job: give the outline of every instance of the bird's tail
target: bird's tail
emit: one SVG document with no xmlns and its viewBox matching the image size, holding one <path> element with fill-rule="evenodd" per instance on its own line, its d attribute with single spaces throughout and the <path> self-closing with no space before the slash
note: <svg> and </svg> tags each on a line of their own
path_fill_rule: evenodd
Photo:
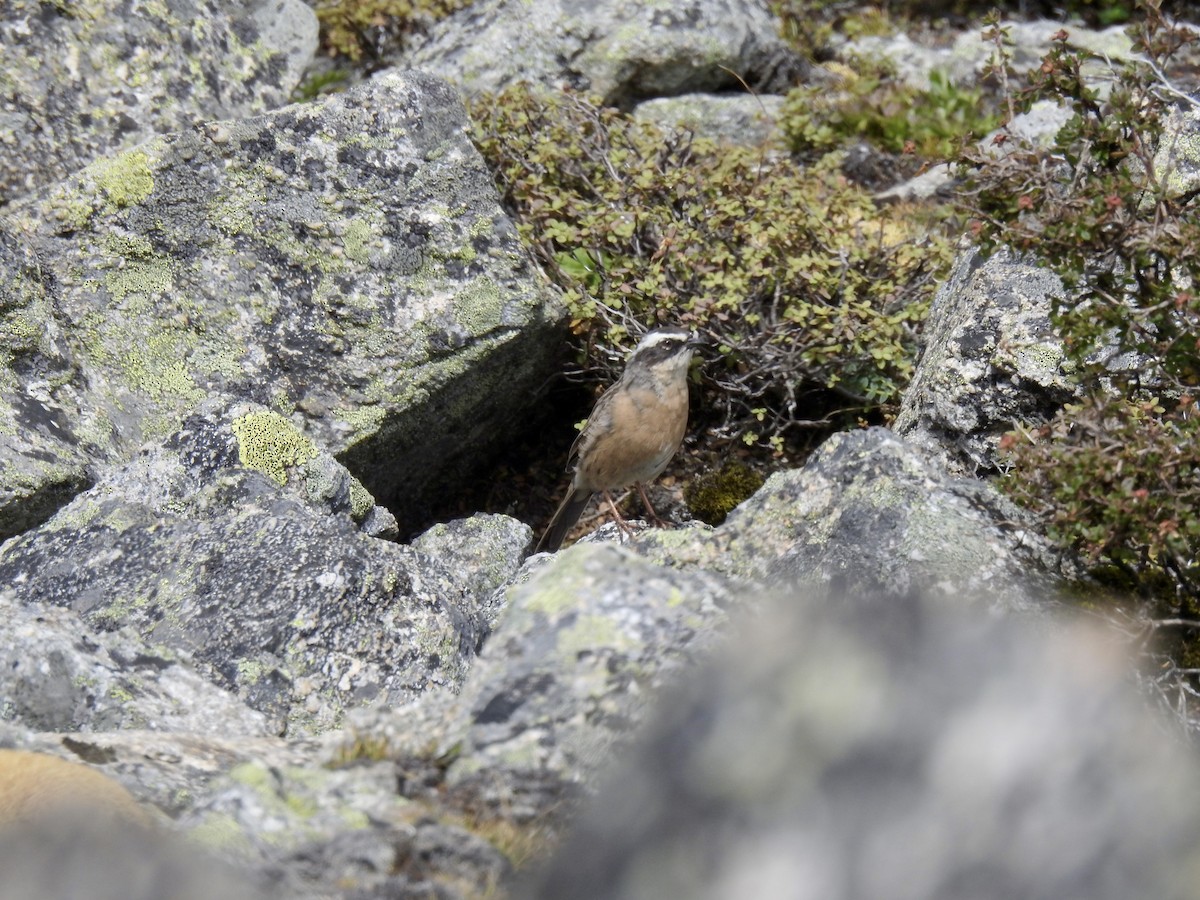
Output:
<svg viewBox="0 0 1200 900">
<path fill-rule="evenodd" d="M 553 552 L 558 550 L 570 529 L 575 525 L 591 497 L 591 492 L 574 488 L 565 498 L 555 513 L 546 531 L 537 546 L 535 552 Z"/>
</svg>

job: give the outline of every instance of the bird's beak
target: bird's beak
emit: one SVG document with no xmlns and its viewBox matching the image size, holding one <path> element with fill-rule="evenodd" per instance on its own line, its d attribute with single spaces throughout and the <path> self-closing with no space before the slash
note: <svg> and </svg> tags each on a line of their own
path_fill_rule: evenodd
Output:
<svg viewBox="0 0 1200 900">
<path fill-rule="evenodd" d="M 697 331 L 692 331 L 686 345 L 692 348 L 697 349 L 707 346 L 707 342 Z"/>
</svg>

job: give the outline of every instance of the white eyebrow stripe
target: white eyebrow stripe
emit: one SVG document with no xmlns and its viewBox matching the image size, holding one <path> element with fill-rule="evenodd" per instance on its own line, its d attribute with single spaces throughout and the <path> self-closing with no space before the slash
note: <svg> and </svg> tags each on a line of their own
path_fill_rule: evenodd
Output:
<svg viewBox="0 0 1200 900">
<path fill-rule="evenodd" d="M 661 331 L 652 332 L 643 337 L 636 349 L 641 350 L 650 348 L 666 342 L 685 342 L 688 338 L 688 333 L 684 331 L 667 330 Z"/>
</svg>

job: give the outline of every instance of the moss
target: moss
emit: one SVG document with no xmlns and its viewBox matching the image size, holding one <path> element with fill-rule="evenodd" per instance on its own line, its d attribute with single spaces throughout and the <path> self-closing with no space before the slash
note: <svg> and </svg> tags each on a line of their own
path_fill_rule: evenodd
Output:
<svg viewBox="0 0 1200 900">
<path fill-rule="evenodd" d="M 741 462 L 733 461 L 727 463 L 718 471 L 703 474 L 687 485 L 684 494 L 690 510 L 694 516 L 707 524 L 715 526 L 721 524 L 732 510 L 762 487 L 764 480 L 760 474 Z"/>
<path fill-rule="evenodd" d="M 290 421 L 272 410 L 247 414 L 234 421 L 232 429 L 239 443 L 239 460 L 243 466 L 265 473 L 282 486 L 288 482 L 288 469 L 304 464 L 318 453 L 314 444 L 299 432 Z"/>
</svg>

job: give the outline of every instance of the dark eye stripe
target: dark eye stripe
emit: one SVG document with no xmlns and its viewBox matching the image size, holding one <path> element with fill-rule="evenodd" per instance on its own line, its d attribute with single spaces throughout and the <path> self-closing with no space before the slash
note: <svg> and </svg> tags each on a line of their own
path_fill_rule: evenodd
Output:
<svg viewBox="0 0 1200 900">
<path fill-rule="evenodd" d="M 686 339 L 680 338 L 662 342 L 637 351 L 634 358 L 640 363 L 648 365 L 654 365 L 676 356 L 688 349 Z"/>
</svg>

